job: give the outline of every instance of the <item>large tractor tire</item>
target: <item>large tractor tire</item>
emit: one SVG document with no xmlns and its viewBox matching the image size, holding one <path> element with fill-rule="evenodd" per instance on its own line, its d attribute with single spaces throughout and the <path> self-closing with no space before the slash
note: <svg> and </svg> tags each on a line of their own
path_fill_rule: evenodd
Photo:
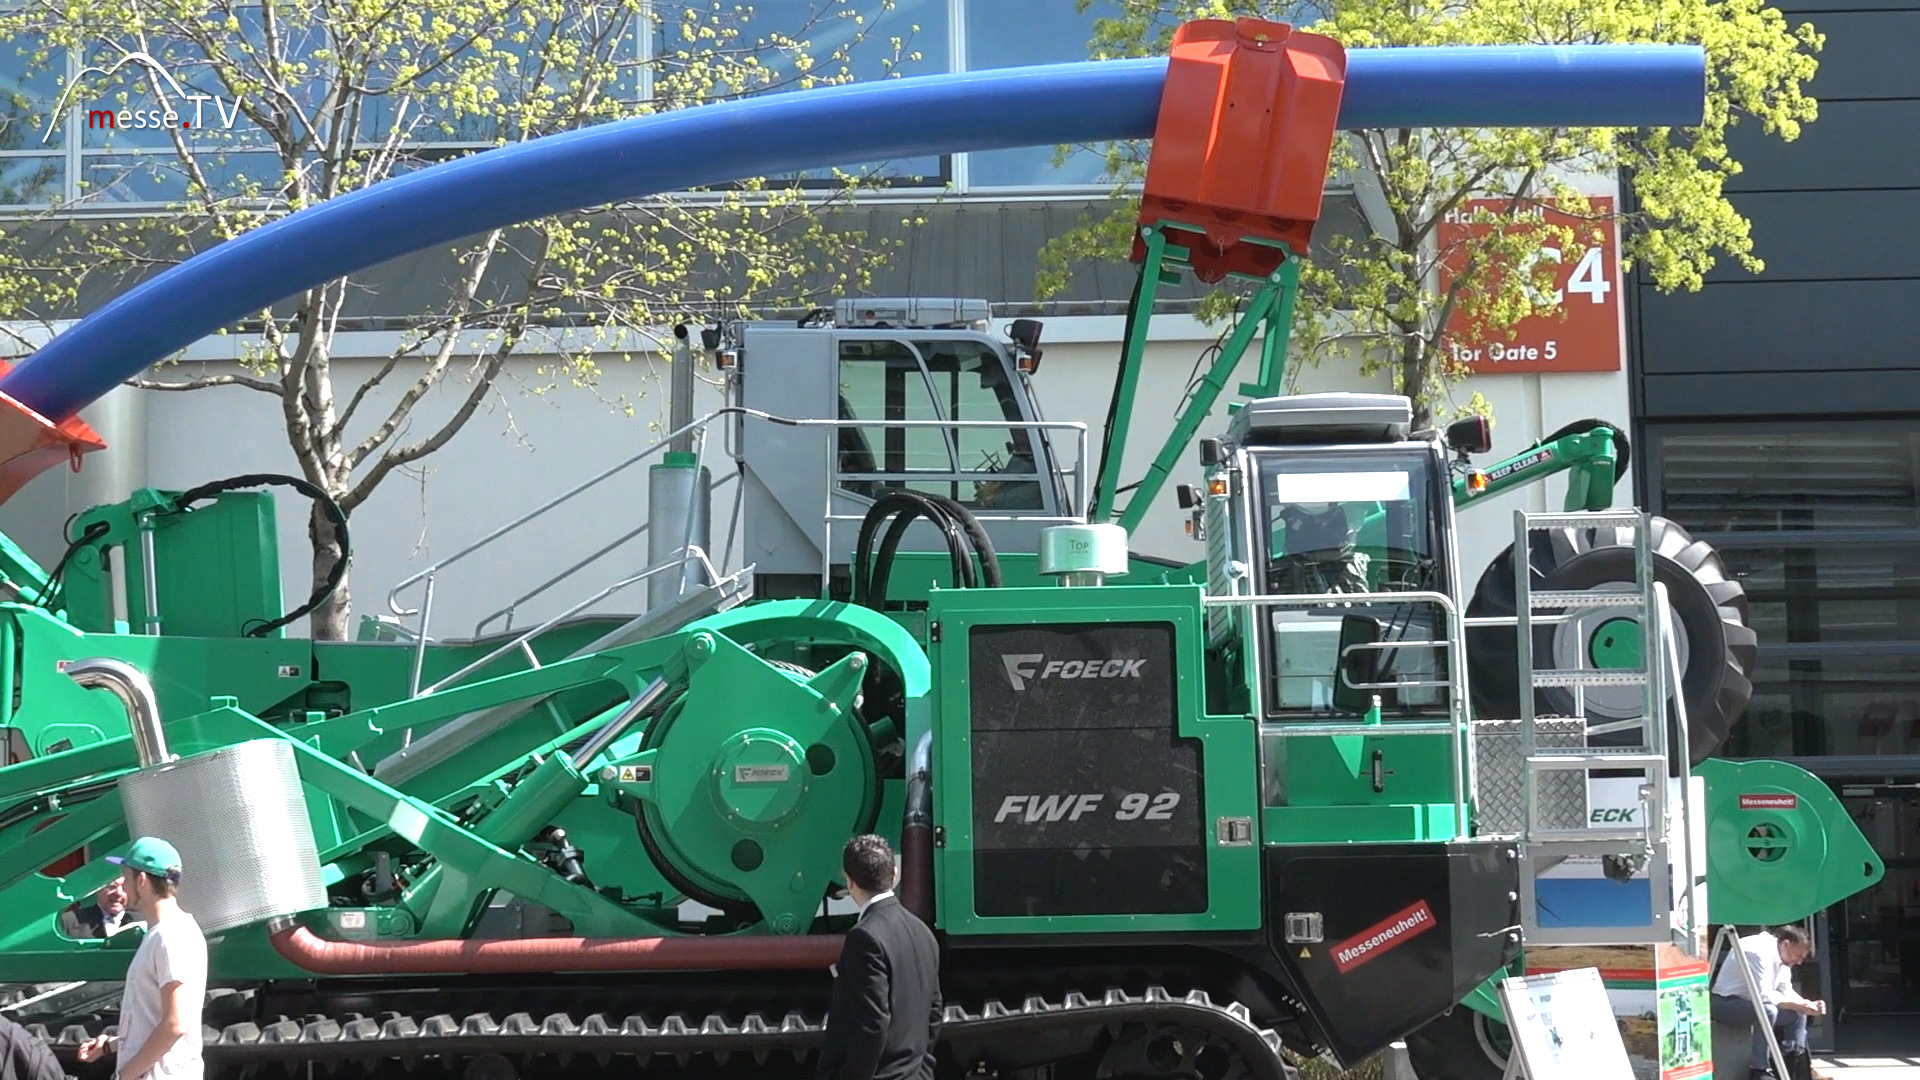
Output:
<svg viewBox="0 0 1920 1080">
<path fill-rule="evenodd" d="M 1749 625 L 1746 594 L 1714 549 L 1669 519 L 1651 516 L 1649 546 L 1655 579 L 1665 584 L 1673 608 L 1692 763 L 1697 764 L 1719 749 L 1750 703 L 1758 640 Z M 1632 529 L 1542 529 L 1531 533 L 1531 591 L 1609 592 L 1636 589 Z M 1587 668 L 1640 668 L 1645 653 L 1637 615 L 1630 609 L 1598 606 L 1573 609 L 1567 621 L 1535 625 L 1533 649 L 1536 670 L 1574 668 L 1583 652 Z M 1517 718 L 1521 685 L 1513 627 L 1475 627 L 1466 632 L 1471 698 L 1478 717 Z M 1511 544 L 1485 570 L 1467 610 L 1467 616 L 1509 616 L 1516 610 Z M 1637 718 L 1643 710 L 1643 687 L 1586 687 L 1584 712 L 1590 726 Z M 1535 691 L 1535 716 L 1574 716 L 1575 696 L 1571 689 L 1545 688 Z M 1635 739 L 1633 731 L 1594 736 L 1594 745 L 1619 745 Z"/>
<path fill-rule="evenodd" d="M 1461 1004 L 1442 1016 L 1408 1035 L 1405 1040 L 1410 1064 L 1418 1080 L 1502 1080 L 1511 1048 L 1510 1034 L 1505 1024 Z"/>
</svg>

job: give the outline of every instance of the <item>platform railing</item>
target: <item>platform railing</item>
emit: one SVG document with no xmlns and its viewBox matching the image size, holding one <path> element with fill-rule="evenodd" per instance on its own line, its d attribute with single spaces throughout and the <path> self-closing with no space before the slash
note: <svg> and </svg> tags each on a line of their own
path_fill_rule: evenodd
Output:
<svg viewBox="0 0 1920 1080">
<path fill-rule="evenodd" d="M 1086 524 L 1086 516 L 1075 511 L 1085 505 L 1088 425 L 1079 421 L 945 420 L 810 420 L 788 421 L 796 426 L 830 428 L 939 429 L 950 434 L 969 429 L 989 430 L 1072 431 L 1075 439 L 1074 465 L 1068 470 L 1038 468 L 1030 472 L 999 472 L 988 470 L 849 472 L 839 468 L 840 452 L 836 440 L 827 439 L 825 449 L 826 489 L 823 512 L 826 529 L 821 542 L 821 572 L 823 584 L 830 580 L 835 547 L 833 541 L 835 524 L 858 524 L 867 515 L 835 513 L 835 498 L 863 498 L 843 487 L 843 481 L 874 481 L 897 484 L 983 482 L 1044 484 L 1057 490 L 1057 478 L 1071 473 L 1071 494 L 1062 513 L 1049 515 L 1041 511 L 997 514 L 968 506 L 969 513 L 979 522 L 1016 521 L 1045 525 Z M 950 437 L 947 444 L 957 466 L 956 441 Z"/>
<path fill-rule="evenodd" d="M 1384 720 L 1380 723 L 1295 721 L 1268 723 L 1266 653 L 1264 648 L 1256 652 L 1256 676 L 1252 681 L 1251 698 L 1261 737 L 1366 736 L 1446 735 L 1449 743 L 1451 766 L 1451 797 L 1455 815 L 1455 835 L 1464 840 L 1471 835 L 1469 807 L 1476 798 L 1478 781 L 1469 741 L 1469 716 L 1464 643 L 1465 621 L 1457 603 L 1447 594 L 1433 591 L 1411 590 L 1380 592 L 1241 595 L 1211 595 L 1200 598 L 1205 608 L 1246 608 L 1260 614 L 1271 610 L 1429 604 L 1442 610 L 1447 629 L 1445 639 L 1379 643 L 1384 647 L 1445 648 L 1448 674 L 1447 719 L 1442 721 Z M 1338 653 L 1332 674 L 1335 679 L 1344 677 L 1345 657 L 1352 647 Z M 1437 684 L 1435 680 L 1410 680 L 1381 686 L 1423 687 Z M 1372 684 L 1348 684 L 1358 690 Z"/>
<path fill-rule="evenodd" d="M 672 431 L 640 451 L 595 474 L 395 584 L 387 593 L 387 606 L 398 619 L 418 618 L 415 627 L 395 622 L 392 628 L 411 640 L 413 654 L 408 686 L 415 696 L 447 685 L 452 675 L 423 690 L 420 685 L 439 577 L 447 570 L 570 501 L 666 451 L 676 440 L 691 436 L 699 462 L 705 463 L 707 429 L 724 417 L 752 418 L 783 426 L 805 428 L 935 428 L 950 432 L 965 429 L 1030 430 L 1044 439 L 1046 431 L 1071 431 L 1076 435 L 1072 504 L 1077 507 L 1085 498 L 1087 424 L 1078 421 L 814 419 L 786 417 L 742 406 L 727 406 L 708 413 Z M 679 566 L 684 590 L 685 569 L 696 562 L 708 581 L 719 581 L 721 573 L 688 534 L 678 547 L 680 558 L 673 563 L 653 566 L 619 581 L 489 653 L 486 661 L 518 648 L 536 665 L 531 642 L 543 632 L 624 588 Z M 563 582 L 648 528 L 644 525 L 600 549 L 479 622 L 475 632 Z M 826 439 L 826 531 L 822 547 L 823 582 L 830 578 L 834 521 L 864 518 L 834 514 L 832 505 L 841 475 L 838 462 L 836 440 Z M 863 478 L 910 482 L 931 478 L 1044 483 L 1054 472 L 1037 468 L 1031 473 L 990 472 L 938 474 L 900 473 L 857 474 Z M 1054 523 L 1054 518 L 1034 514 L 980 515 L 980 521 L 1015 520 Z M 738 485 L 725 551 L 731 550 L 734 529 L 738 526 L 744 485 Z M 417 586 L 421 593 L 418 607 L 402 607 L 399 597 Z M 1084 518 L 1060 517 L 1057 523 L 1082 523 Z M 461 672 L 477 669 L 479 660 Z M 722 567 L 730 561 L 723 552 Z"/>
</svg>

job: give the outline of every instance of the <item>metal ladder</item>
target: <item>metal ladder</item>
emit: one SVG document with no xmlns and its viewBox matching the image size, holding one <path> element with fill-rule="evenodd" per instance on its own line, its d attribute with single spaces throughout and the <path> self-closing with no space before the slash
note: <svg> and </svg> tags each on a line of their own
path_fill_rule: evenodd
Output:
<svg viewBox="0 0 1920 1080">
<path fill-rule="evenodd" d="M 1521 682 L 1519 727 L 1523 817 L 1521 844 L 1521 910 L 1524 939 L 1537 945 L 1614 945 L 1672 943 L 1694 955 L 1698 917 L 1687 902 L 1688 916 L 1673 926 L 1671 803 L 1678 800 L 1685 882 L 1694 880 L 1693 853 L 1687 838 L 1693 825 L 1684 772 L 1670 791 L 1669 686 L 1678 686 L 1679 673 L 1665 589 L 1650 571 L 1649 517 L 1643 510 L 1545 514 L 1515 511 L 1515 630 Z M 1578 856 L 1622 860 L 1627 867 L 1642 859 L 1648 887 L 1647 920 L 1628 924 L 1613 919 L 1604 925 L 1540 925 L 1539 873 Z M 1533 532 L 1561 528 L 1583 529 L 1632 528 L 1636 589 L 1616 592 L 1535 590 L 1531 578 L 1530 542 Z M 1539 786 L 1542 775 L 1551 771 L 1578 771 L 1584 797 L 1594 770 L 1635 771 L 1641 775 L 1638 824 L 1612 827 L 1546 828 L 1540 826 Z M 1574 691 L 1574 715 L 1585 721 L 1588 688 L 1634 686 L 1642 688 L 1642 705 L 1638 719 L 1585 727 L 1588 735 L 1636 730 L 1640 737 L 1621 747 L 1541 748 L 1537 742 L 1535 689 L 1562 688 Z M 1638 669 L 1589 668 L 1584 647 L 1572 668 L 1541 667 L 1535 654 L 1534 627 L 1586 617 L 1597 607 L 1637 619 L 1642 631 L 1642 659 Z M 1679 713 L 1681 751 L 1685 753 L 1685 717 Z M 1583 807 L 1582 824 L 1592 825 Z M 1560 615 L 1537 614 L 1559 608 Z"/>
</svg>

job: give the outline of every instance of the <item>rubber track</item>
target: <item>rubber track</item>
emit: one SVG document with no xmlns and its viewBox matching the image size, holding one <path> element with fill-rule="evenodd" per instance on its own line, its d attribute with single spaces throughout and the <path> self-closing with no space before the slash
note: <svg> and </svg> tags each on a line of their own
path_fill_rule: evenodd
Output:
<svg viewBox="0 0 1920 1080">
<path fill-rule="evenodd" d="M 696 1020 L 673 1014 L 656 1027 L 639 1015 L 616 1019 L 597 1012 L 578 1022 L 561 1012 L 537 1021 L 524 1012 L 498 1020 L 486 1013 L 457 1020 L 445 1013 L 419 1021 L 391 1014 L 383 1022 L 355 1013 L 343 1021 L 328 1019 L 231 1024 L 223 1029 L 203 1028 L 204 1053 L 208 1066 L 343 1062 L 462 1057 L 489 1053 L 520 1056 L 596 1056 L 603 1064 L 617 1054 L 637 1057 L 711 1055 L 723 1065 L 733 1054 L 750 1054 L 759 1063 L 773 1052 L 791 1052 L 798 1061 L 816 1046 L 825 1026 L 792 1011 L 775 1022 L 756 1012 L 735 1025 L 717 1014 Z M 952 1005 L 945 1007 L 940 1039 L 962 1034 L 970 1038 L 1015 1039 L 1055 1026 L 1112 1025 L 1133 1022 L 1169 1022 L 1204 1030 L 1232 1048 L 1247 1067 L 1247 1080 L 1293 1080 L 1297 1075 L 1281 1056 L 1281 1038 L 1273 1031 L 1255 1026 L 1244 1004 L 1217 1005 L 1200 989 L 1178 997 L 1155 985 L 1139 996 L 1111 989 L 1097 1000 L 1071 991 L 1058 1003 L 1030 996 L 1016 1009 L 992 999 L 977 1013 Z M 83 1024 L 65 1025 L 56 1036 L 37 1023 L 27 1030 L 67 1057 L 92 1034 Z"/>
</svg>

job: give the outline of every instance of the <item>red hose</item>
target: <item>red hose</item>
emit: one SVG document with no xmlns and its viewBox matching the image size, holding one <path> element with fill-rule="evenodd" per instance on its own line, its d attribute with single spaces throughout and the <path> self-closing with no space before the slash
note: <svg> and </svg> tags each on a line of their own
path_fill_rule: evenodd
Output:
<svg viewBox="0 0 1920 1080">
<path fill-rule="evenodd" d="M 310 972 L 327 975 L 400 974 L 532 973 L 591 971 L 646 971 L 824 969 L 838 960 L 844 938 L 839 935 L 775 935 L 744 937 L 657 937 L 624 939 L 556 938 L 470 940 L 450 939 L 384 944 L 331 941 L 317 936 L 303 926 L 273 933 L 271 942 L 281 957 Z"/>
</svg>

